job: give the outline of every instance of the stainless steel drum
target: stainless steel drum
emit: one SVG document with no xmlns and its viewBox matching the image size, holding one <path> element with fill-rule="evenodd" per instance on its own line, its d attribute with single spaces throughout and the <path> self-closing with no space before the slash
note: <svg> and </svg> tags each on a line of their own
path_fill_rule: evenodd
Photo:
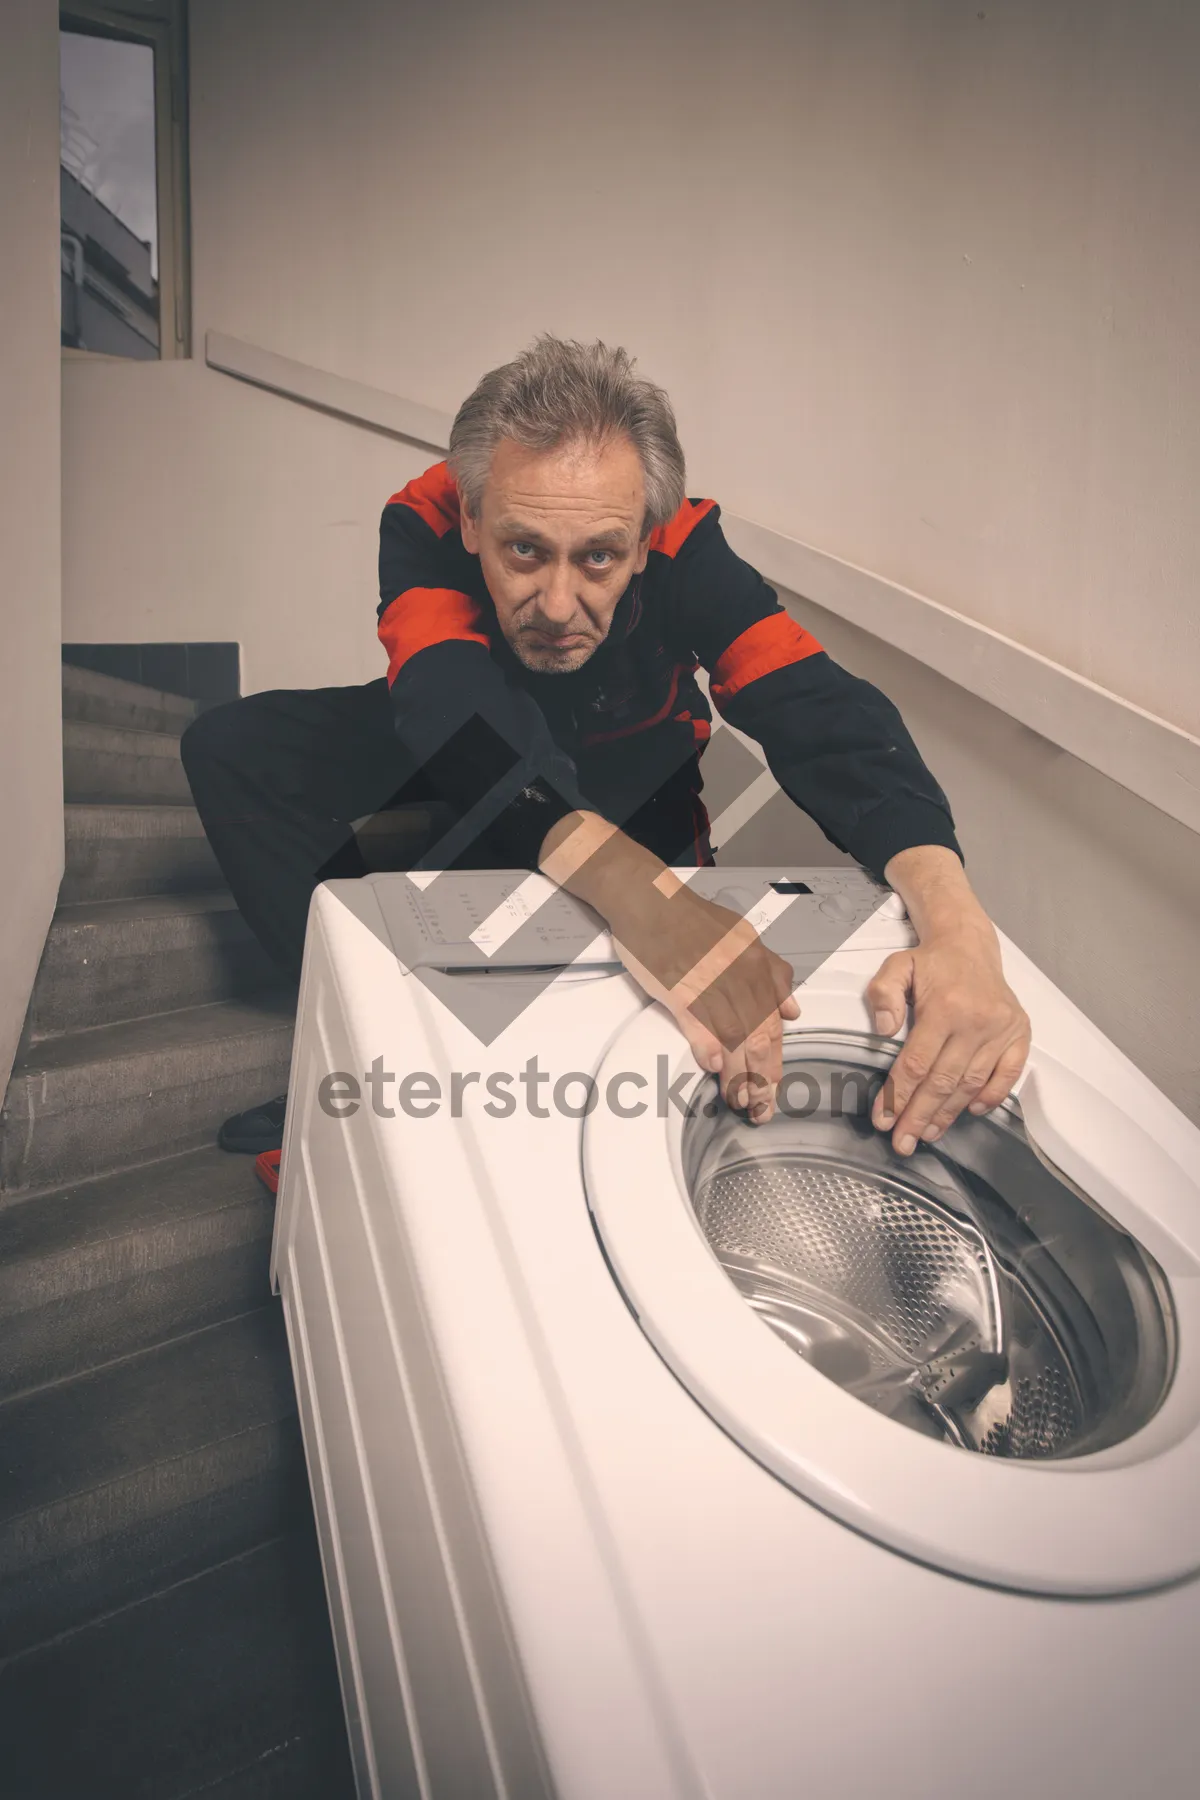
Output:
<svg viewBox="0 0 1200 1800">
<path fill-rule="evenodd" d="M 684 1125 L 683 1168 L 697 1221 L 711 1249 L 746 1301 L 792 1349 L 864 1402 L 910 1427 L 970 1450 L 1017 1459 L 1077 1456 L 1127 1438 L 1154 1413 L 1168 1388 L 1174 1360 L 1174 1335 L 1166 1284 L 1151 1257 L 1035 1153 L 1014 1102 L 982 1119 L 963 1114 L 940 1142 L 901 1159 L 869 1121 L 870 1106 L 896 1052 L 862 1036 L 799 1032 L 787 1035 L 780 1110 L 768 1126 L 753 1128 L 719 1101 L 713 1081 Z"/>
</svg>

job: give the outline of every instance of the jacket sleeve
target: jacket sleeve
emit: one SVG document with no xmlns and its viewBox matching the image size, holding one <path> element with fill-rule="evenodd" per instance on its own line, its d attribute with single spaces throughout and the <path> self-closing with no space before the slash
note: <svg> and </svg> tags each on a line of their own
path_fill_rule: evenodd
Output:
<svg viewBox="0 0 1200 1800">
<path fill-rule="evenodd" d="M 709 674 L 711 698 L 724 719 L 762 745 L 770 768 L 784 791 L 817 822 L 829 839 L 879 877 L 890 858 L 903 849 L 934 843 L 961 854 L 947 797 L 923 761 L 895 706 L 876 687 L 842 669 L 784 609 L 762 577 L 731 550 L 719 525 L 719 509 L 712 507 L 698 521 L 674 556 L 674 611 L 676 626 Z"/>
<path fill-rule="evenodd" d="M 381 519 L 379 636 L 389 654 L 388 679 L 396 733 L 419 770 L 461 821 L 454 833 L 453 859 L 460 861 L 472 843 L 481 863 L 534 868 L 545 833 L 562 817 L 589 804 L 579 790 L 573 761 L 556 743 L 532 694 L 510 682 L 492 653 L 489 615 L 479 597 L 479 566 L 462 545 L 455 483 L 443 462 L 425 473 L 388 501 Z"/>
</svg>

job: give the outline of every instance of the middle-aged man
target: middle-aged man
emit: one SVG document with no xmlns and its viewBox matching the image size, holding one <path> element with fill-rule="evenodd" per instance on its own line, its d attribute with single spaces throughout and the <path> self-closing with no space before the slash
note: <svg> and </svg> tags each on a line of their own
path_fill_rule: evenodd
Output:
<svg viewBox="0 0 1200 1800">
<path fill-rule="evenodd" d="M 712 720 L 694 671 L 708 670 L 711 696 L 726 721 L 760 742 L 780 786 L 843 849 L 900 893 L 916 929 L 918 948 L 888 956 L 866 994 L 880 1033 L 894 1033 L 912 1006 L 912 1025 L 872 1115 L 902 1155 L 940 1135 L 964 1107 L 983 1112 L 1007 1095 L 1028 1054 L 1029 1023 L 1003 977 L 996 934 L 966 879 L 947 801 L 888 699 L 835 664 L 725 541 L 714 502 L 684 498 L 684 459 L 667 395 L 641 377 L 624 350 L 542 337 L 517 359 L 485 375 L 454 418 L 449 455 L 389 500 L 381 523 L 379 636 L 389 654 L 388 677 L 360 686 L 260 693 L 202 714 L 183 737 L 183 758 L 205 829 L 245 918 L 284 971 L 299 972 L 310 892 L 326 876 L 364 873 L 351 822 L 399 799 L 439 799 L 455 822 L 423 866 L 537 868 L 602 914 L 633 977 L 674 1015 L 700 1061 L 756 1123 L 770 1119 L 782 1066 L 782 1021 L 799 1015 L 790 971 L 735 914 L 692 893 L 670 866 L 711 862 L 699 760 Z M 219 1141 L 255 1153 L 279 1146 L 286 1096 L 227 1120 Z"/>
</svg>

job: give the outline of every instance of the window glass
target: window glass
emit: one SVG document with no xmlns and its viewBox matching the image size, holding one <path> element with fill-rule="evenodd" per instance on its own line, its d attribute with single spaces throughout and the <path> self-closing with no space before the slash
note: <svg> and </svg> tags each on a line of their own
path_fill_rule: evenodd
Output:
<svg viewBox="0 0 1200 1800">
<path fill-rule="evenodd" d="M 62 289 L 62 344 L 76 348 L 139 359 L 155 359 L 160 353 L 154 46 L 65 28 L 60 34 Z"/>
</svg>

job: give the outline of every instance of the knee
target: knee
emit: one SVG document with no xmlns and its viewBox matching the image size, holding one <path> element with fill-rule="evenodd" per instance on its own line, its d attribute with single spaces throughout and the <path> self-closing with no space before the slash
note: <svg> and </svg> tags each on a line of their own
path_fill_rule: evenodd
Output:
<svg viewBox="0 0 1200 1800">
<path fill-rule="evenodd" d="M 254 736 L 253 724 L 254 698 L 247 697 L 216 705 L 199 714 L 183 732 L 180 743 L 181 758 L 189 777 L 215 765 L 239 762 Z"/>
</svg>

